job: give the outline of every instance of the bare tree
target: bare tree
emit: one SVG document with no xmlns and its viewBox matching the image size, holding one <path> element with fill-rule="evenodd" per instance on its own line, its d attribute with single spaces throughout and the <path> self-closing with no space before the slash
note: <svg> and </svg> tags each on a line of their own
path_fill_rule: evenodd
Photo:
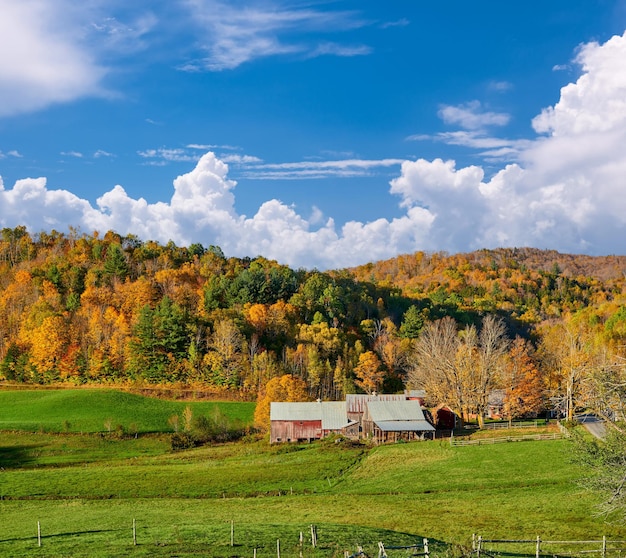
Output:
<svg viewBox="0 0 626 558">
<path fill-rule="evenodd" d="M 414 357 L 409 374 L 409 384 L 426 391 L 428 399 L 435 404 L 446 404 L 462 418 L 467 418 L 470 404 L 464 385 L 464 371 L 458 359 L 458 355 L 461 342 L 457 332 L 457 326 L 454 319 L 447 317 L 428 324 L 422 331 L 420 337 L 416 340 Z"/>
<path fill-rule="evenodd" d="M 466 421 L 474 411 L 478 416 L 479 424 L 482 426 L 490 392 L 496 385 L 509 342 L 503 321 L 493 316 L 486 316 L 479 333 L 474 326 L 469 326 L 458 333 L 456 321 L 449 317 L 428 324 L 416 341 L 412 365 L 409 375 L 409 385 L 425 390 L 430 401 L 435 404 L 446 404 Z"/>
<path fill-rule="evenodd" d="M 487 409 L 489 395 L 498 382 L 504 363 L 504 358 L 509 346 L 509 340 L 506 334 L 506 328 L 503 320 L 491 315 L 484 318 L 479 336 L 479 341 L 477 353 L 476 367 L 473 375 L 474 383 L 475 403 L 480 427 L 484 427 L 484 416 Z"/>
</svg>

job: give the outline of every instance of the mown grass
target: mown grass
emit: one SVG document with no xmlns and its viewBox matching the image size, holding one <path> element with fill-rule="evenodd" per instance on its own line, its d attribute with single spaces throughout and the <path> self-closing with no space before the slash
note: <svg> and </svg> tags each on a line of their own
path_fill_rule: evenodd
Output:
<svg viewBox="0 0 626 558">
<path fill-rule="evenodd" d="M 140 433 L 171 432 L 173 428 L 168 421 L 174 415 L 179 415 L 181 426 L 183 422 L 182 415 L 185 407 L 189 406 L 195 415 L 213 416 L 217 411 L 233 420 L 237 420 L 245 424 L 251 424 L 254 411 L 254 403 L 244 402 L 193 402 L 173 401 L 151 398 L 114 390 L 100 389 L 62 389 L 48 390 L 0 391 L 0 430 L 14 430 L 34 432 L 75 432 L 79 433 L 104 432 L 122 426 L 126 431 Z"/>
<path fill-rule="evenodd" d="M 281 557 L 339 557 L 362 546 L 368 555 L 378 555 L 378 540 L 389 546 L 414 544 L 427 536 L 438 556 L 459 557 L 475 532 L 487 538 L 599 539 L 603 536 L 626 539 L 626 527 L 608 524 L 593 514 L 593 505 L 602 495 L 583 493 L 575 483 L 583 471 L 569 459 L 570 443 L 566 440 L 455 447 L 446 442 L 421 442 L 374 447 L 328 442 L 300 445 L 269 446 L 266 442 L 249 440 L 171 453 L 167 434 L 153 434 L 121 439 L 99 434 L 0 433 L 0 556 L 70 556 L 74 557 L 155 556 L 213 556 L 217 557 L 250 556 L 276 556 L 276 540 L 281 539 Z M 320 547 L 313 549 L 308 539 L 310 524 L 318 525 Z M 42 548 L 37 547 L 36 521 L 42 522 Z M 138 546 L 132 545 L 132 519 L 137 521 Z M 411 555 L 411 551 L 389 551 L 389 558 Z M 231 520 L 235 527 L 235 546 L 230 546 Z M 299 547 L 300 531 L 308 542 Z"/>
<path fill-rule="evenodd" d="M 343 551 L 366 545 L 375 554 L 377 539 L 394 546 L 423 538 L 468 546 L 472 532 L 487 538 L 555 538 L 560 540 L 626 536 L 625 528 L 606 524 L 593 515 L 591 506 L 598 498 L 581 492 L 573 482 L 582 472 L 567 459 L 569 441 L 525 442 L 486 446 L 452 447 L 444 443 L 410 443 L 370 449 L 336 444 L 270 447 L 263 442 L 230 444 L 171 453 L 127 457 L 125 443 L 139 440 L 113 441 L 110 459 L 87 465 L 67 466 L 44 455 L 35 456 L 29 467 L 5 470 L 0 477 L 1 511 L 5 519 L 0 530 L 0 555 L 27 556 L 33 549 L 36 520 L 41 520 L 49 537 L 41 556 L 192 556 L 251 556 L 254 548 L 275 556 L 276 538 L 284 540 L 283 556 L 297 556 L 293 540 L 312 523 L 320 525 L 325 546 L 305 556 L 343 556 Z M 139 548 L 131 547 L 130 526 L 134 517 L 140 523 Z M 229 547 L 230 520 L 235 522 L 238 547 Z"/>
</svg>

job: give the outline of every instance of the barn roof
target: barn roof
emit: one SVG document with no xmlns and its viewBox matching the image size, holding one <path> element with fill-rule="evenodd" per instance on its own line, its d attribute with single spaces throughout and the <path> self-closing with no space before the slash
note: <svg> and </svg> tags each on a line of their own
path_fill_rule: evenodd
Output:
<svg viewBox="0 0 626 558">
<path fill-rule="evenodd" d="M 322 411 L 322 429 L 327 430 L 339 430 L 350 423 L 347 418 L 346 403 L 343 401 L 330 401 L 321 403 Z"/>
<path fill-rule="evenodd" d="M 379 394 L 375 395 L 361 394 L 346 394 L 347 413 L 364 413 L 366 405 L 371 401 L 401 401 L 406 400 L 406 394 Z"/>
<path fill-rule="evenodd" d="M 404 400 L 400 401 L 372 401 L 368 402 L 368 413 L 369 417 L 381 430 L 390 431 L 431 431 L 435 429 L 425 418 L 420 403 L 414 400 Z"/>
<path fill-rule="evenodd" d="M 272 402 L 270 405 L 270 421 L 321 421 L 321 426 L 323 430 L 338 430 L 352 423 L 347 418 L 346 407 L 346 403 L 342 401 L 325 401 L 321 402 Z"/>
<path fill-rule="evenodd" d="M 289 421 L 308 421 L 321 420 L 321 406 L 319 402 L 271 402 L 270 407 L 270 420 Z"/>
</svg>

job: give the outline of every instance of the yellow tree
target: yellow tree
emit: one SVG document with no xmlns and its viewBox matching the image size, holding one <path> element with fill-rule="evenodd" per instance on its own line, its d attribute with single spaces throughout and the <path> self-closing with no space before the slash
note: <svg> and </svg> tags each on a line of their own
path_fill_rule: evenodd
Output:
<svg viewBox="0 0 626 558">
<path fill-rule="evenodd" d="M 40 325 L 24 332 L 24 336 L 30 344 L 30 362 L 37 369 L 39 373 L 50 378 L 55 376 L 57 371 L 57 367 L 67 350 L 69 338 L 66 320 L 62 316 L 56 315 L 45 316 Z"/>
<path fill-rule="evenodd" d="M 592 376 L 594 356 L 594 344 L 587 327 L 581 321 L 569 316 L 562 321 L 553 323 L 544 329 L 540 349 L 544 366 L 552 373 L 552 397 L 557 407 L 565 416 L 566 420 L 573 420 L 576 407 L 585 405 L 585 398 L 590 392 L 588 388 Z"/>
<path fill-rule="evenodd" d="M 268 430 L 270 421 L 270 402 L 290 402 L 307 401 L 307 388 L 306 384 L 303 380 L 292 375 L 283 375 L 269 380 L 262 391 L 259 394 L 254 416 L 255 425 L 262 430 Z"/>
<path fill-rule="evenodd" d="M 232 387 L 239 385 L 244 368 L 248 363 L 244 349 L 245 343 L 244 337 L 231 319 L 224 318 L 216 322 L 213 332 L 208 339 L 209 352 L 204 356 L 203 363 L 210 373 L 210 379 L 217 385 Z"/>
<path fill-rule="evenodd" d="M 513 343 L 507 355 L 502 382 L 506 392 L 504 400 L 504 414 L 511 422 L 513 418 L 536 415 L 544 406 L 544 396 L 545 388 L 543 379 L 539 369 L 531 355 L 531 349 L 528 342 L 518 336 Z"/>
<path fill-rule="evenodd" d="M 372 351 L 367 351 L 359 355 L 359 361 L 354 371 L 356 377 L 355 384 L 369 394 L 371 394 L 380 389 L 385 373 L 381 366 L 381 362 L 376 353 Z"/>
</svg>

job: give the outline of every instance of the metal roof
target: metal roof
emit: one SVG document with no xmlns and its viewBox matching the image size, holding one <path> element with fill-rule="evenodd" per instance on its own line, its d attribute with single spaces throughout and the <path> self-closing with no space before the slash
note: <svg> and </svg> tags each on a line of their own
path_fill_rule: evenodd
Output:
<svg viewBox="0 0 626 558">
<path fill-rule="evenodd" d="M 272 402 L 270 405 L 270 421 L 321 421 L 322 430 L 338 430 L 352 423 L 347 419 L 346 407 L 346 403 L 342 401 L 325 401 L 321 402 Z"/>
<path fill-rule="evenodd" d="M 322 419 L 321 410 L 321 404 L 318 402 L 271 402 L 270 407 L 270 420 L 289 421 L 313 421 Z"/>
<path fill-rule="evenodd" d="M 366 405 L 371 401 L 401 401 L 406 399 L 406 395 L 402 394 L 379 394 L 375 395 L 361 394 L 346 394 L 347 413 L 364 413 Z"/>
<path fill-rule="evenodd" d="M 369 417 L 380 430 L 385 431 L 433 431 L 434 427 L 425 419 L 420 403 L 415 400 L 406 400 L 402 401 L 372 401 L 368 403 L 368 409 Z"/>
<path fill-rule="evenodd" d="M 322 411 L 322 430 L 339 430 L 347 425 L 349 422 L 347 418 L 346 403 L 343 401 L 330 401 L 321 403 Z"/>
</svg>

